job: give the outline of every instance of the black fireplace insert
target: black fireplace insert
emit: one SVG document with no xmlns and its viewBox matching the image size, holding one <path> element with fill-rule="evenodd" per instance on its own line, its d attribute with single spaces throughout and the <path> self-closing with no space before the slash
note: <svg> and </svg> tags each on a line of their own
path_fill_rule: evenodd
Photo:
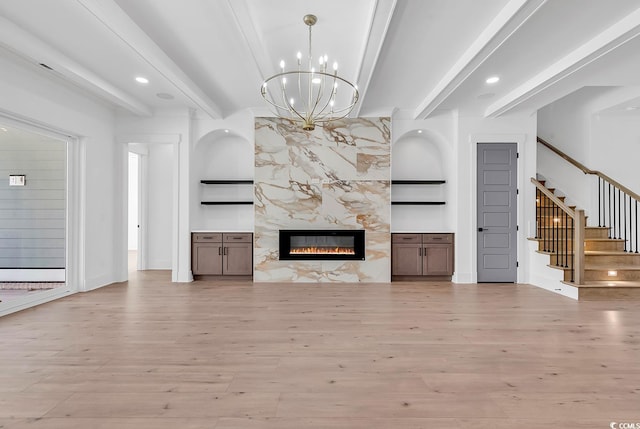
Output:
<svg viewBox="0 0 640 429">
<path fill-rule="evenodd" d="M 365 260 L 365 230 L 279 230 L 279 260 Z"/>
</svg>

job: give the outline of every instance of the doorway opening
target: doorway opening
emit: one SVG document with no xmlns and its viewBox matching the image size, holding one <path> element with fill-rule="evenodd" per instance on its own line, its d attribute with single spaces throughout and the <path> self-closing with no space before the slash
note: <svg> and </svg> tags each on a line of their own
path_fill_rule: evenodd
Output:
<svg viewBox="0 0 640 429">
<path fill-rule="evenodd" d="M 66 289 L 68 217 L 67 162 L 68 142 L 16 127 L 0 123 L 0 177 L 6 177 L 0 184 L 0 302 L 31 300 L 34 295 L 41 295 L 57 289 Z"/>
<path fill-rule="evenodd" d="M 139 178 L 140 170 L 140 155 L 130 151 L 128 154 L 128 241 L 128 272 L 134 272 L 141 268 L 138 259 L 140 251 L 140 182 Z"/>
</svg>

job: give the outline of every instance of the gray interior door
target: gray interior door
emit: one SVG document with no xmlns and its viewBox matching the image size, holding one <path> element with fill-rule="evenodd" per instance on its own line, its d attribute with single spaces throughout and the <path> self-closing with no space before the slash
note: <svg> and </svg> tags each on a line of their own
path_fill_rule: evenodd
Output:
<svg viewBox="0 0 640 429">
<path fill-rule="evenodd" d="M 478 143 L 477 154 L 477 282 L 517 282 L 517 143 Z"/>
</svg>

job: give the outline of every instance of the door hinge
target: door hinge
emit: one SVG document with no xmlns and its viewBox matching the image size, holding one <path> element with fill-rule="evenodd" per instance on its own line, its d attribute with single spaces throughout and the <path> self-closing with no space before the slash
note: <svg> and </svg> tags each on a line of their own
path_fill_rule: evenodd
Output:
<svg viewBox="0 0 640 429">
<path fill-rule="evenodd" d="M 517 151 L 516 155 L 516 158 L 519 158 L 519 153 Z"/>
<path fill-rule="evenodd" d="M 519 189 L 516 190 L 517 195 L 519 195 Z"/>
<path fill-rule="evenodd" d="M 516 228 L 517 231 L 519 231 L 519 225 L 517 225 Z"/>
<path fill-rule="evenodd" d="M 516 267 L 519 267 L 519 262 L 516 262 Z"/>
</svg>

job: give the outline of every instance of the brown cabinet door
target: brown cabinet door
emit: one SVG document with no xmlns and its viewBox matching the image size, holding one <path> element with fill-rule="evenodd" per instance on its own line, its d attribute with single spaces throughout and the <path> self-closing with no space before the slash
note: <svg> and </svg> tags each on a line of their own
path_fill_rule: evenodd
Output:
<svg viewBox="0 0 640 429">
<path fill-rule="evenodd" d="M 452 244 L 428 244 L 423 244 L 423 275 L 444 275 L 448 276 L 453 274 L 453 259 Z"/>
<path fill-rule="evenodd" d="M 194 275 L 218 275 L 222 274 L 222 243 L 205 243 L 199 242 L 193 244 L 192 253 L 192 271 Z"/>
<path fill-rule="evenodd" d="M 421 244 L 417 243 L 408 244 L 400 243 L 392 243 L 392 275 L 407 275 L 411 276 L 418 275 L 422 275 L 422 249 Z"/>
<path fill-rule="evenodd" d="M 224 243 L 223 254 L 223 262 L 224 268 L 223 270 L 225 275 L 252 275 L 253 266 L 252 261 L 253 252 L 251 243 Z"/>
</svg>

